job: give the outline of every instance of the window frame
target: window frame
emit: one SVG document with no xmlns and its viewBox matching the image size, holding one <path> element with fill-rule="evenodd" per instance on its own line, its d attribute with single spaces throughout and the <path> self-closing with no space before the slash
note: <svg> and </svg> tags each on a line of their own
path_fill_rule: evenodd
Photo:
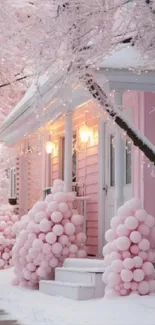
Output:
<svg viewBox="0 0 155 325">
<path fill-rule="evenodd" d="M 17 197 L 16 192 L 16 176 L 17 178 L 16 171 L 16 167 L 11 167 L 10 170 L 10 196 L 11 198 L 15 198 Z"/>
</svg>

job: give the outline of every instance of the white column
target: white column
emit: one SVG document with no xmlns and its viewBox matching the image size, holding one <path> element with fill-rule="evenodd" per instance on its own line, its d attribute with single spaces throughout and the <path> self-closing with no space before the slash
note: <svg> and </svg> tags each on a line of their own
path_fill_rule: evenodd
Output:
<svg viewBox="0 0 155 325">
<path fill-rule="evenodd" d="M 45 186 L 46 188 L 51 186 L 51 160 L 52 154 L 49 154 L 45 153 L 46 155 L 46 161 L 45 176 Z M 51 137 L 48 133 L 46 139 L 48 140 L 46 141 L 51 141 Z"/>
<path fill-rule="evenodd" d="M 64 164 L 64 183 L 65 191 L 71 192 L 72 190 L 72 112 L 70 111 L 66 113 L 65 118 L 65 145 Z"/>
<path fill-rule="evenodd" d="M 103 189 L 105 185 L 105 122 L 103 118 L 99 118 L 98 125 L 98 257 L 102 257 L 103 256 L 102 251 L 104 244 L 105 224 L 105 192 Z"/>
<path fill-rule="evenodd" d="M 124 142 L 121 137 L 121 131 L 118 126 L 117 128 L 115 138 L 115 212 L 124 202 L 124 171 L 125 173 L 124 166 Z M 117 105 L 117 107 L 121 109 L 123 96 L 122 92 L 116 91 L 115 94 L 115 105 Z"/>
</svg>

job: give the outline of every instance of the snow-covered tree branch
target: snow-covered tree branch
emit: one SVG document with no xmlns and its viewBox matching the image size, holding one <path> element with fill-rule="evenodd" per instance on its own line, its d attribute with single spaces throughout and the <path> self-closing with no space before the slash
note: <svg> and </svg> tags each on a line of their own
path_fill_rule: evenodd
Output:
<svg viewBox="0 0 155 325">
<path fill-rule="evenodd" d="M 6 0 L 2 5 L 0 2 L 0 25 L 1 31 L 0 40 L 3 48 L 0 54 L 0 70 L 8 81 L 12 84 L 19 69 L 23 71 L 27 70 L 37 75 L 48 72 L 50 77 L 52 77 L 52 71 L 64 72 L 67 79 L 71 82 L 79 80 L 85 85 L 91 94 L 115 121 L 126 133 L 151 161 L 155 163 L 155 151 L 154 147 L 140 132 L 131 122 L 124 118 L 123 113 L 118 110 L 110 101 L 109 97 L 98 84 L 90 71 L 94 71 L 102 59 L 122 44 L 130 44 L 138 48 L 145 55 L 146 61 L 146 67 L 142 67 L 143 70 L 147 69 L 147 62 L 151 60 L 152 67 L 154 66 L 155 50 L 154 40 L 155 34 L 155 29 L 154 0 L 92 0 L 47 0 L 35 0 L 31 1 L 25 0 Z M 0 80 L 3 85 L 5 80 Z"/>
</svg>

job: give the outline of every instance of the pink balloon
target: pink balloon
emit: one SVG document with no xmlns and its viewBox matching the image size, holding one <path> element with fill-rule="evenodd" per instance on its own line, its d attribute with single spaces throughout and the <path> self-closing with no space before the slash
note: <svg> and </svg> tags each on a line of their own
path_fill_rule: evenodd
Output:
<svg viewBox="0 0 155 325">
<path fill-rule="evenodd" d="M 78 250 L 78 246 L 74 244 L 71 244 L 69 248 L 70 253 L 71 253 L 75 254 Z"/>
<path fill-rule="evenodd" d="M 141 234 L 139 234 L 141 233 L 137 231 L 133 231 L 132 233 L 131 231 L 130 238 L 131 242 L 135 243 L 136 244 L 140 242 L 142 238 Z"/>
<path fill-rule="evenodd" d="M 64 227 L 64 231 L 66 235 L 70 235 L 69 236 L 74 234 L 75 232 L 75 226 L 70 222 L 69 222 L 65 224 Z"/>
<path fill-rule="evenodd" d="M 124 286 L 125 289 L 129 290 L 131 287 L 131 282 L 124 282 L 123 286 Z"/>
<path fill-rule="evenodd" d="M 44 219 L 40 222 L 39 226 L 39 230 L 42 232 L 47 232 L 51 230 L 51 227 L 52 225 L 50 221 L 46 219 Z"/>
<path fill-rule="evenodd" d="M 61 225 L 55 225 L 53 228 L 53 234 L 54 232 L 56 236 L 61 236 L 63 234 L 64 230 L 63 226 Z"/>
<path fill-rule="evenodd" d="M 48 204 L 48 210 L 51 214 L 52 213 L 58 210 L 58 206 L 57 202 L 53 202 L 55 201 L 51 202 Z"/>
<path fill-rule="evenodd" d="M 122 254 L 122 255 L 124 259 L 127 258 L 131 257 L 131 253 L 128 251 L 124 251 Z"/>
<path fill-rule="evenodd" d="M 139 222 L 144 222 L 146 218 L 147 214 L 145 210 L 143 209 L 138 209 L 135 214 L 135 216 Z"/>
<path fill-rule="evenodd" d="M 125 225 L 121 224 L 117 226 L 116 230 L 116 234 L 119 236 L 128 236 L 130 232 L 129 229 L 127 229 Z"/>
<path fill-rule="evenodd" d="M 133 259 L 135 269 L 136 268 L 140 268 L 142 266 L 143 262 L 142 258 L 139 256 L 135 256 Z"/>
<path fill-rule="evenodd" d="M 154 252 L 151 250 L 150 249 L 147 253 L 147 257 L 149 262 L 154 262 Z"/>
<path fill-rule="evenodd" d="M 60 243 L 56 242 L 57 243 L 52 244 L 52 252 L 55 254 L 60 254 L 62 250 L 62 245 Z"/>
<path fill-rule="evenodd" d="M 133 272 L 131 270 L 127 269 L 123 269 L 121 272 L 121 279 L 125 282 L 130 282 L 133 278 Z"/>
<path fill-rule="evenodd" d="M 116 285 L 120 284 L 121 280 L 120 274 L 117 273 L 111 272 L 108 277 L 108 283 L 110 283 L 112 285 Z"/>
<path fill-rule="evenodd" d="M 45 239 L 45 235 L 46 234 L 43 233 L 39 234 L 38 238 L 42 241 L 46 240 Z"/>
<path fill-rule="evenodd" d="M 58 240 L 59 243 L 64 246 L 64 245 L 68 244 L 69 241 L 68 236 L 67 236 L 63 234 L 63 235 L 60 236 Z"/>
<path fill-rule="evenodd" d="M 123 289 L 120 290 L 121 297 L 122 296 L 123 296 L 127 295 L 127 290 L 123 288 Z"/>
<path fill-rule="evenodd" d="M 150 228 L 153 228 L 151 227 L 155 226 L 155 218 L 150 215 L 147 215 L 144 223 L 145 224 Z"/>
<path fill-rule="evenodd" d="M 47 269 L 48 265 L 49 265 L 48 261 L 44 260 L 42 260 L 40 266 L 46 269 Z"/>
<path fill-rule="evenodd" d="M 52 232 L 51 232 L 47 233 L 47 235 L 45 237 L 47 243 L 51 244 L 55 243 L 57 238 L 55 234 Z"/>
<path fill-rule="evenodd" d="M 123 267 L 123 262 L 122 261 L 118 259 L 119 260 L 115 259 L 117 260 L 112 261 L 111 268 L 114 273 L 120 273 L 122 271 Z"/>
<path fill-rule="evenodd" d="M 148 226 L 144 224 L 140 224 L 138 228 L 138 231 L 142 234 L 140 235 L 147 236 L 148 236 L 150 232 L 150 230 Z"/>
<path fill-rule="evenodd" d="M 68 207 L 66 203 L 65 202 L 61 202 L 60 204 L 59 202 L 58 209 L 61 213 L 65 213 L 68 212 Z"/>
<path fill-rule="evenodd" d="M 110 243 L 106 244 L 103 248 L 103 252 L 102 250 L 103 253 L 103 256 L 105 256 L 113 252 L 113 250 L 112 243 Z"/>
<path fill-rule="evenodd" d="M 63 218 L 62 213 L 58 211 L 56 211 L 52 213 L 51 216 L 51 220 L 55 223 L 60 223 Z"/>
<path fill-rule="evenodd" d="M 112 261 L 117 259 L 121 259 L 121 254 L 117 252 L 113 252 L 109 255 L 110 261 Z"/>
<path fill-rule="evenodd" d="M 43 249 L 42 250 L 43 254 L 50 254 L 52 249 L 51 250 L 51 245 L 47 243 L 44 243 L 43 245 Z"/>
<path fill-rule="evenodd" d="M 68 237 L 70 242 L 73 243 L 77 240 L 76 239 L 75 235 L 72 235 Z"/>
<path fill-rule="evenodd" d="M 131 254 L 136 255 L 138 254 L 140 249 L 139 249 L 138 245 L 134 244 L 132 246 L 131 244 L 130 250 Z"/>
<path fill-rule="evenodd" d="M 116 230 L 117 226 L 120 225 L 121 220 L 120 217 L 115 216 L 115 217 L 112 218 L 110 223 L 112 230 Z"/>
<path fill-rule="evenodd" d="M 144 271 L 146 276 L 151 276 L 152 275 L 154 271 L 154 267 L 152 263 L 148 262 L 144 262 L 143 266 L 142 267 L 143 272 Z"/>
<path fill-rule="evenodd" d="M 51 268 L 53 268 L 57 267 L 58 263 L 58 259 L 56 257 L 52 257 L 52 259 L 50 259 L 49 264 Z"/>
<path fill-rule="evenodd" d="M 32 247 L 36 250 L 40 251 L 43 247 L 43 242 L 39 239 L 35 239 L 33 242 Z"/>
<path fill-rule="evenodd" d="M 76 226 L 83 225 L 84 221 L 84 216 L 77 214 L 78 215 L 73 215 L 71 219 L 71 222 Z"/>
<path fill-rule="evenodd" d="M 138 245 L 140 250 L 145 251 L 146 251 L 150 248 L 150 244 L 148 240 L 144 238 L 145 239 L 142 239 Z"/>
<path fill-rule="evenodd" d="M 27 265 L 27 269 L 31 272 L 35 271 L 36 270 L 36 266 L 32 263 L 28 263 Z"/>
<path fill-rule="evenodd" d="M 45 201 L 46 203 L 50 203 L 53 199 L 53 194 L 50 194 L 46 196 Z"/>
<path fill-rule="evenodd" d="M 125 219 L 131 215 L 131 209 L 125 205 L 124 205 L 120 207 L 117 212 L 118 217 L 119 217 L 124 220 L 124 216 L 125 218 Z"/>
<path fill-rule="evenodd" d="M 133 212 L 135 212 L 139 209 L 141 209 L 141 203 L 139 198 L 132 198 L 132 199 L 126 202 L 125 205 L 127 207 Z"/>
<path fill-rule="evenodd" d="M 143 281 L 143 280 L 145 276 L 145 274 L 143 270 L 141 269 L 137 269 L 133 271 L 133 279 L 135 282 L 139 282 Z"/>
<path fill-rule="evenodd" d="M 145 295 L 149 293 L 149 283 L 147 281 L 143 281 L 139 284 L 138 289 L 138 291 L 140 295 Z"/>
<path fill-rule="evenodd" d="M 116 239 L 116 237 L 117 237 L 115 232 L 111 229 L 110 229 L 106 231 L 105 236 L 106 241 L 109 242 L 114 241 L 112 240 Z"/>
<path fill-rule="evenodd" d="M 131 289 L 132 291 L 136 291 L 138 288 L 138 283 L 136 282 L 131 282 Z"/>
<path fill-rule="evenodd" d="M 47 206 L 46 202 L 42 201 L 38 201 L 33 207 L 33 212 L 36 213 L 41 211 L 45 211 L 47 207 Z"/>
<path fill-rule="evenodd" d="M 124 236 L 120 237 L 116 240 L 116 244 L 117 250 L 118 248 L 121 252 L 122 251 L 129 249 L 131 243 L 128 237 Z"/>
<path fill-rule="evenodd" d="M 125 225 L 127 229 L 131 230 L 135 230 L 138 226 L 138 222 L 136 218 L 132 216 L 129 216 L 125 221 Z"/>
<path fill-rule="evenodd" d="M 62 252 L 62 256 L 63 256 L 67 257 L 70 253 L 70 251 L 68 247 L 63 247 Z"/>
<path fill-rule="evenodd" d="M 77 258 L 86 258 L 87 256 L 87 254 L 85 250 L 83 249 L 79 249 L 76 254 Z"/>
<path fill-rule="evenodd" d="M 36 271 L 38 276 L 42 278 L 45 278 L 47 273 L 46 274 L 46 270 L 42 267 L 38 267 L 37 271 Z"/>
<path fill-rule="evenodd" d="M 37 212 L 35 216 L 35 222 L 39 223 L 41 221 L 46 218 L 46 213 L 43 211 L 39 211 L 41 212 Z"/>
<path fill-rule="evenodd" d="M 125 268 L 131 270 L 129 269 L 133 269 L 134 265 L 134 262 L 132 258 L 127 258 L 123 261 L 123 265 Z"/>
<path fill-rule="evenodd" d="M 147 252 L 143 251 L 141 251 L 138 253 L 138 257 L 139 255 L 141 257 L 143 261 L 147 260 Z"/>
<path fill-rule="evenodd" d="M 54 202 L 55 201 L 58 203 L 64 202 L 62 203 L 67 202 L 67 193 L 57 193 L 53 195 Z"/>
</svg>

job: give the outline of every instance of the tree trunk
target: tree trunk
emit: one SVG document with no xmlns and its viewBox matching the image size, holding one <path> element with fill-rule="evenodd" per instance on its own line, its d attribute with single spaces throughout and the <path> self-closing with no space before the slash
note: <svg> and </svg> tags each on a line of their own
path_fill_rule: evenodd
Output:
<svg viewBox="0 0 155 325">
<path fill-rule="evenodd" d="M 91 74 L 87 73 L 86 73 L 83 78 L 86 86 L 89 91 L 93 97 L 109 115 L 116 123 L 119 127 L 125 131 L 127 136 L 133 141 L 134 145 L 140 149 L 149 160 L 155 164 L 155 147 L 140 131 L 137 127 L 124 116 L 123 112 L 113 105 L 104 91 L 96 82 Z"/>
</svg>

